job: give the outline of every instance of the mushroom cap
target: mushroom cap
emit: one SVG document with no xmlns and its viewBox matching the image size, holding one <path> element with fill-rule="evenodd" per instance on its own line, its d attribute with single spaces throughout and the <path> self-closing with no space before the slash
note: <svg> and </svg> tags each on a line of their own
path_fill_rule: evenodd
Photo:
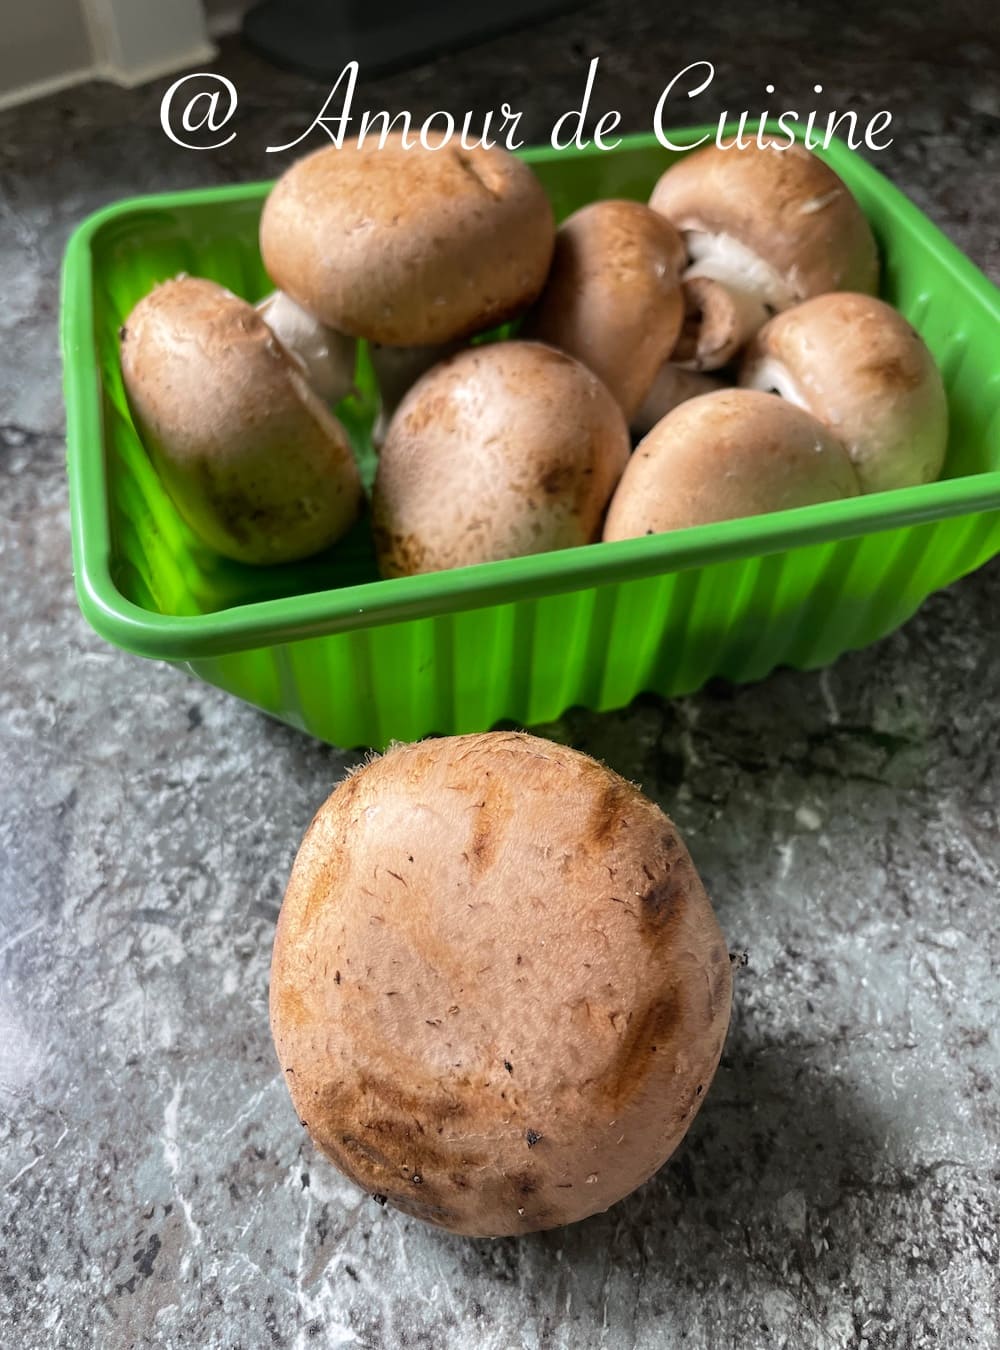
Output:
<svg viewBox="0 0 1000 1350">
<path fill-rule="evenodd" d="M 682 239 L 668 221 L 639 202 L 605 199 L 576 210 L 558 229 L 551 271 L 537 306 L 527 321 L 526 334 L 575 356 L 601 378 L 619 402 L 627 418 L 632 416 L 647 394 L 658 370 L 669 356 L 680 333 L 684 310 L 679 284 L 686 257 Z"/>
<path fill-rule="evenodd" d="M 830 290 L 876 291 L 878 276 L 878 258 L 875 242 L 867 220 L 846 185 L 829 166 L 798 143 L 786 149 L 753 145 L 745 149 L 720 149 L 715 143 L 682 156 L 661 176 L 651 195 L 650 206 L 668 218 L 679 231 L 732 238 L 766 263 L 785 283 L 789 304 Z"/>
<path fill-rule="evenodd" d="M 351 775 L 320 808 L 299 850 L 278 921 L 271 968 L 270 1011 L 277 1054 L 297 1112 L 319 1148 L 355 1183 L 405 1212 L 459 1234 L 491 1236 L 553 1228 L 604 1210 L 649 1178 L 675 1150 L 695 1115 L 718 1064 L 731 1010 L 731 972 L 725 941 L 684 843 L 662 810 L 619 776 L 582 753 L 525 734 L 500 732 L 400 745 Z"/>
<path fill-rule="evenodd" d="M 409 575 L 585 544 L 598 539 L 604 511 L 629 455 L 629 437 L 622 411 L 600 379 L 574 358 L 537 342 L 506 341 L 470 347 L 430 370 L 408 392 L 393 418 L 380 455 L 373 496 L 373 527 L 380 568 L 384 576 Z"/>
<path fill-rule="evenodd" d="M 844 443 L 856 469 L 863 491 L 868 492 L 927 483 L 937 478 L 943 466 L 948 436 L 948 408 L 942 378 L 923 340 L 896 310 L 871 296 L 842 292 L 817 297 L 774 317 L 761 329 L 746 352 L 739 382 L 758 389 L 771 388 L 815 415 Z"/>
<path fill-rule="evenodd" d="M 450 143 L 437 149 L 403 148 L 401 137 L 393 134 L 381 148 L 377 139 L 321 149 L 292 165 L 278 181 L 264 204 L 259 239 L 265 265 L 276 285 L 329 326 L 348 334 L 391 345 L 434 345 L 490 328 L 526 309 L 541 291 L 551 260 L 555 230 L 551 206 L 538 179 L 527 165 L 499 147 L 464 149 Z"/>
<path fill-rule="evenodd" d="M 328 546 L 347 530 L 357 516 L 362 496 L 359 475 L 345 430 L 308 385 L 299 363 L 289 355 L 254 308 L 212 281 L 182 276 L 159 285 L 136 305 L 122 329 L 121 366 L 127 395 L 138 430 L 177 509 L 197 535 L 215 551 L 242 562 L 263 564 L 301 559 Z"/>
<path fill-rule="evenodd" d="M 609 507 L 603 539 L 618 540 L 857 496 L 858 480 L 844 448 L 816 418 L 774 395 L 743 389 L 723 389 L 683 402 L 655 425 L 635 450 Z"/>
</svg>

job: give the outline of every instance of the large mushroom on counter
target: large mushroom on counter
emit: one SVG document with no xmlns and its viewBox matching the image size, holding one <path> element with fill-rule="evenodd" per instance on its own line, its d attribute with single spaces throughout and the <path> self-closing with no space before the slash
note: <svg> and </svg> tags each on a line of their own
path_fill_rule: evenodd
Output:
<svg viewBox="0 0 1000 1350">
<path fill-rule="evenodd" d="M 255 308 L 211 280 L 182 277 L 160 284 L 134 307 L 121 331 L 121 365 L 125 387 L 136 426 L 178 511 L 197 535 L 216 552 L 245 563 L 266 564 L 301 559 L 334 543 L 357 517 L 362 496 L 359 476 L 345 430 L 309 384 L 302 364 L 287 352 Z"/>
<path fill-rule="evenodd" d="M 843 446 L 812 415 L 772 394 L 740 389 L 726 389 L 687 400 L 662 419 L 636 448 L 609 507 L 603 539 L 620 540 L 856 496 L 859 490 L 857 477 Z"/>
<path fill-rule="evenodd" d="M 585 754 L 523 733 L 499 732 L 437 739 L 396 747 L 349 776 L 319 809 L 299 850 L 279 916 L 271 965 L 270 1016 L 278 1060 L 300 1121 L 322 1153 L 373 1199 L 460 1235 L 518 1235 L 574 1222 L 606 1209 L 648 1179 L 676 1149 L 698 1111 L 716 1071 L 731 1012 L 731 970 L 726 944 L 687 849 L 669 818 L 635 787 Z"/>
<path fill-rule="evenodd" d="M 673 349 L 681 329 L 684 311 L 679 282 L 685 259 L 683 242 L 668 221 L 642 204 L 627 200 L 602 200 L 583 207 L 568 218 L 558 229 L 552 266 L 545 288 L 525 327 L 525 334 L 563 350 L 580 360 L 602 379 L 620 404 L 627 418 L 631 418 L 647 395 L 657 373 Z"/>
<path fill-rule="evenodd" d="M 834 290 L 877 291 L 878 261 L 874 238 L 864 215 L 843 181 L 823 161 L 799 144 L 783 149 L 773 145 L 722 149 L 714 144 L 681 156 L 658 180 L 648 203 L 682 233 L 690 261 L 685 273 L 687 322 L 674 358 L 696 369 L 716 369 L 728 363 L 769 316 L 818 294 Z"/>
<path fill-rule="evenodd" d="M 476 345 L 435 366 L 410 389 L 393 419 L 381 453 L 373 494 L 373 529 L 381 574 L 395 577 L 514 557 L 589 543 L 599 538 L 604 511 L 629 455 L 629 437 L 622 411 L 603 383 L 576 359 L 543 344 L 518 340 Z"/>
<path fill-rule="evenodd" d="M 944 460 L 948 430 L 948 409 L 942 378 L 923 340 L 898 312 L 878 299 L 863 294 L 831 293 L 808 301 L 773 318 L 759 332 L 745 354 L 739 382 L 749 388 L 772 391 L 816 416 L 847 448 L 865 493 L 927 483 L 939 477 Z"/>
</svg>

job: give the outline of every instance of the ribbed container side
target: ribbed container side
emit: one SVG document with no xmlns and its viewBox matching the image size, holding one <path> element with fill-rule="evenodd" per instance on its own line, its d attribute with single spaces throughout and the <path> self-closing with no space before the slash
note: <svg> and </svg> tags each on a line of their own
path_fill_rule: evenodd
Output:
<svg viewBox="0 0 1000 1350">
<path fill-rule="evenodd" d="M 716 675 L 741 683 L 760 679 L 778 666 L 818 668 L 893 631 L 915 611 L 927 594 L 954 581 L 1000 551 L 1000 513 L 951 518 L 919 526 L 617 585 L 258 649 L 184 663 L 197 676 L 328 742 L 383 747 L 392 740 L 465 732 L 508 720 L 526 726 L 552 721 L 572 706 L 607 709 L 625 705 L 643 691 L 675 696 L 692 692 Z"/>
</svg>

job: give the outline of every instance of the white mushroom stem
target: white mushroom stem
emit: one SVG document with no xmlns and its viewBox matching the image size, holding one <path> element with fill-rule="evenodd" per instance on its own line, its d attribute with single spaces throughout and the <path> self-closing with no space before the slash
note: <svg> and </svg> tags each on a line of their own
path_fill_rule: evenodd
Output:
<svg viewBox="0 0 1000 1350">
<path fill-rule="evenodd" d="M 675 407 L 691 398 L 723 388 L 725 383 L 720 379 L 668 362 L 661 367 L 650 390 L 631 423 L 631 431 L 638 436 L 643 436 Z"/>
<path fill-rule="evenodd" d="M 394 347 L 373 342 L 369 344 L 370 357 L 379 393 L 380 403 L 379 414 L 371 436 L 376 447 L 383 443 L 392 417 L 403 398 L 420 377 L 442 360 L 458 351 L 463 344 L 457 341 L 439 345 L 425 346 Z"/>
<path fill-rule="evenodd" d="M 330 404 L 336 404 L 350 393 L 354 386 L 356 351 L 355 339 L 326 326 L 279 289 L 257 304 L 257 310 L 282 345 L 300 364 L 307 380 L 316 394 Z"/>
<path fill-rule="evenodd" d="M 691 370 L 716 370 L 730 362 L 772 315 L 794 303 L 797 298 L 791 286 L 766 262 L 732 236 L 689 230 L 684 236 L 691 262 L 682 276 L 686 311 L 685 327 L 671 359 Z"/>
</svg>

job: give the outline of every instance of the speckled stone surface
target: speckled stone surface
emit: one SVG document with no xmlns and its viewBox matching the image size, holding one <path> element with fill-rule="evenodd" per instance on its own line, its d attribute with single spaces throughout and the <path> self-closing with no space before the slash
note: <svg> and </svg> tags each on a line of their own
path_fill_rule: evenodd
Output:
<svg viewBox="0 0 1000 1350">
<path fill-rule="evenodd" d="M 265 1017 L 269 947 L 284 880 L 310 815 L 354 756 L 320 746 L 170 669 L 117 654 L 79 619 L 71 589 L 56 328 L 58 263 L 68 229 L 101 202 L 148 189 L 260 177 L 276 169 L 263 145 L 296 134 L 318 108 L 323 89 L 269 70 L 228 44 L 219 61 L 245 100 L 237 141 L 217 155 L 177 150 L 158 131 L 157 108 L 165 83 L 131 93 L 94 85 L 0 116 L 0 503 L 2 562 L 0 606 L 0 1343 L 21 1347 L 424 1347 L 449 1350 L 807 1347 L 997 1347 L 1000 1148 L 998 1099 L 1000 564 L 935 597 L 901 633 L 819 675 L 780 673 L 752 689 L 713 688 L 670 706 L 649 698 L 616 715 L 571 714 L 547 733 L 595 753 L 643 785 L 676 817 L 704 874 L 732 948 L 748 950 L 722 1068 L 685 1146 L 651 1184 L 601 1218 L 524 1241 L 471 1242 L 444 1236 L 370 1202 L 319 1160 L 303 1136 L 277 1071 Z M 718 5 L 685 12 L 630 0 L 598 7 L 377 82 L 363 82 L 358 106 L 488 108 L 505 99 L 524 107 L 527 136 L 542 135 L 579 90 L 588 57 L 603 55 L 597 108 L 619 107 L 630 130 L 646 127 L 661 84 L 691 59 L 715 61 L 720 108 L 759 107 L 764 83 L 775 82 L 787 106 L 810 106 L 818 81 L 830 106 L 894 110 L 897 143 L 877 161 L 988 273 L 1000 272 L 996 210 L 1000 157 L 997 38 L 985 5 L 895 6 Z"/>
</svg>

